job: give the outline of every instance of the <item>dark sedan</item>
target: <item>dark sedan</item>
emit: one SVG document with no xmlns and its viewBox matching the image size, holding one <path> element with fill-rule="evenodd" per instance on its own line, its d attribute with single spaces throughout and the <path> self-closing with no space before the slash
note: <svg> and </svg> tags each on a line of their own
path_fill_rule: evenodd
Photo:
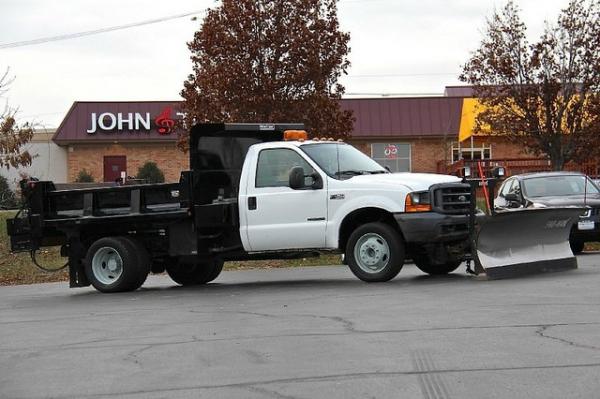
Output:
<svg viewBox="0 0 600 399">
<path fill-rule="evenodd" d="M 590 179 L 585 175 L 579 173 L 565 172 L 547 172 L 518 175 L 512 176 L 504 181 L 493 204 L 497 208 L 542 207 L 561 206 L 583 206 L 588 207 L 587 213 L 581 217 L 578 223 L 573 226 L 570 237 L 571 247 L 574 253 L 579 253 L 583 250 L 585 242 L 594 241 L 600 241 L 600 188 Z"/>
</svg>

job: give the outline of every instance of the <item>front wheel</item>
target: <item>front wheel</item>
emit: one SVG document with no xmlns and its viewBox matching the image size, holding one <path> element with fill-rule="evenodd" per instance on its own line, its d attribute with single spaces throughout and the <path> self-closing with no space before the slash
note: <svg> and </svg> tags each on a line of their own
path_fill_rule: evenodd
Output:
<svg viewBox="0 0 600 399">
<path fill-rule="evenodd" d="M 462 262 L 459 260 L 449 260 L 444 263 L 435 264 L 431 262 L 427 255 L 413 255 L 413 260 L 415 264 L 419 269 L 425 273 L 432 275 L 443 275 L 448 274 L 452 272 L 458 268 Z"/>
<path fill-rule="evenodd" d="M 375 222 L 362 225 L 355 229 L 348 241 L 346 248 L 345 256 L 349 266 L 354 275 L 363 281 L 368 282 L 384 282 L 393 279 L 400 271 L 403 266 L 405 253 L 404 244 L 400 235 L 395 229 L 388 225 L 380 222 Z"/>
<path fill-rule="evenodd" d="M 166 270 L 171 279 L 180 285 L 187 286 L 198 285 L 205 284 L 216 279 L 221 272 L 224 264 L 223 259 L 214 259 L 209 261 L 190 264 L 175 262 L 166 266 Z"/>
</svg>

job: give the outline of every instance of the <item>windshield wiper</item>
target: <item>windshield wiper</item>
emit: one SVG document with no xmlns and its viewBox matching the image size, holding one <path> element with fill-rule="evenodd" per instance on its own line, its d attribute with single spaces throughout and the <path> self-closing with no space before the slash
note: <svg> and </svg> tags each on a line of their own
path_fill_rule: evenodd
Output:
<svg viewBox="0 0 600 399">
<path fill-rule="evenodd" d="M 366 173 L 368 173 L 368 171 L 350 170 L 342 170 L 344 171 L 339 171 L 335 173 L 335 176 L 349 175 L 354 176 L 358 175 L 362 175 Z"/>
<path fill-rule="evenodd" d="M 335 173 L 335 176 L 344 176 L 342 175 L 353 176 L 369 174 L 379 174 L 388 173 L 387 171 L 383 170 L 371 170 L 373 171 L 365 170 L 342 170 L 344 171 L 339 171 Z"/>
</svg>

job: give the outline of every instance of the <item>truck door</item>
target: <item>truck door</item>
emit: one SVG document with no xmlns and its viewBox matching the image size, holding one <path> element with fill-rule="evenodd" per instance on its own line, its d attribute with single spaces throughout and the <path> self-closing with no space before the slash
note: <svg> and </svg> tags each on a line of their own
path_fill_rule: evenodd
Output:
<svg viewBox="0 0 600 399">
<path fill-rule="evenodd" d="M 294 150 L 289 148 L 273 148 L 260 150 L 256 164 L 254 178 L 249 178 L 248 183 L 245 204 L 240 205 L 246 207 L 245 211 L 248 242 L 251 251 L 257 251 L 308 248 L 325 248 L 325 240 L 327 208 L 327 194 L 326 179 L 322 179 L 324 183 L 322 188 L 312 189 L 313 178 L 307 177 L 305 181 L 307 187 L 295 190 L 289 187 L 289 172 L 294 167 L 301 166 L 307 175 L 316 172 L 310 163 Z"/>
</svg>

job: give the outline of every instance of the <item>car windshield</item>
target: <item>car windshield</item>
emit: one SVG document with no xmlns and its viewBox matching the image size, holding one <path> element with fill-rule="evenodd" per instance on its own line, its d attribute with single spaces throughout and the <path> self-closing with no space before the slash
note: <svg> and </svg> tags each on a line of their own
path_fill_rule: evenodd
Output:
<svg viewBox="0 0 600 399">
<path fill-rule="evenodd" d="M 346 179 L 358 175 L 388 173 L 383 167 L 366 155 L 352 146 L 342 143 L 316 143 L 302 145 L 300 148 L 330 176 L 339 179 Z"/>
<path fill-rule="evenodd" d="M 598 194 L 600 191 L 596 185 L 589 179 L 584 176 L 578 175 L 566 175 L 562 176 L 550 176 L 526 179 L 523 182 L 525 194 L 529 197 L 565 196 L 591 194 Z M 585 183 L 587 181 L 587 188 Z"/>
</svg>

